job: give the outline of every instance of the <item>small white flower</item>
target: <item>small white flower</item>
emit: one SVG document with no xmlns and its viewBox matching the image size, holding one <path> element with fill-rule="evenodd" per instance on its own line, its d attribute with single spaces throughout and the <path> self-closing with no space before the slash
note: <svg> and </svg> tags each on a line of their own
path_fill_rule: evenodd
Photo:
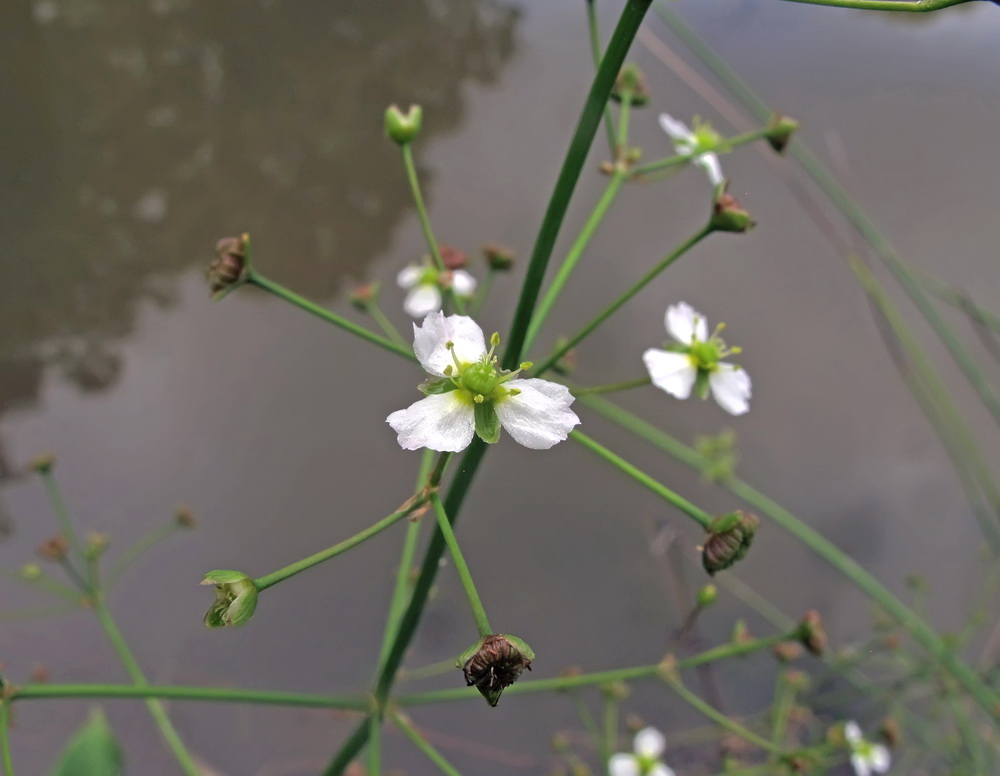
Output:
<svg viewBox="0 0 1000 776">
<path fill-rule="evenodd" d="M 686 155 L 694 153 L 701 147 L 707 144 L 704 140 L 717 141 L 719 137 L 706 125 L 698 125 L 696 119 L 696 130 L 692 131 L 682 122 L 663 112 L 659 117 L 661 128 L 673 139 L 676 152 L 680 155 Z M 694 164 L 704 169 L 713 186 L 718 186 L 724 179 L 719 162 L 718 155 L 714 152 L 707 152 L 691 158 Z"/>
<path fill-rule="evenodd" d="M 475 278 L 463 269 L 441 272 L 431 265 L 420 266 L 410 265 L 398 272 L 397 283 L 401 288 L 409 290 L 404 303 L 404 310 L 413 317 L 421 318 L 432 312 L 440 311 L 442 304 L 442 288 L 449 284 L 457 296 L 466 297 L 474 293 L 477 285 Z"/>
<path fill-rule="evenodd" d="M 428 314 L 420 327 L 414 324 L 414 351 L 421 365 L 432 378 L 420 387 L 427 396 L 405 409 L 390 414 L 386 420 L 397 433 L 401 448 L 411 450 L 425 447 L 433 450 L 458 452 L 470 444 L 475 433 L 489 443 L 498 441 L 501 424 L 517 442 L 531 449 L 547 449 L 566 438 L 579 419 L 569 407 L 575 399 L 565 386 L 540 379 L 518 379 L 518 372 L 531 366 L 523 363 L 518 371 L 506 372 L 498 368 L 494 354 L 500 338 L 494 334 L 488 351 L 481 328 L 469 316 L 445 316 L 440 310 Z"/>
<path fill-rule="evenodd" d="M 653 384 L 676 398 L 687 399 L 693 390 L 703 399 L 710 392 L 721 407 L 731 414 L 738 415 L 748 412 L 751 393 L 751 381 L 745 370 L 733 364 L 720 361 L 722 357 L 741 352 L 739 348 L 729 348 L 719 335 L 722 325 L 709 337 L 706 319 L 688 304 L 682 303 L 668 307 L 665 318 L 666 330 L 678 343 L 669 345 L 667 350 L 651 348 L 644 352 L 643 359 Z"/>
<path fill-rule="evenodd" d="M 609 776 L 675 776 L 675 772 L 663 763 L 660 759 L 666 747 L 665 739 L 662 733 L 653 727 L 648 727 L 641 730 L 636 734 L 633 744 L 634 753 L 617 753 L 611 756 L 608 765 Z"/>
<path fill-rule="evenodd" d="M 870 776 L 876 773 L 888 773 L 891 763 L 890 752 L 886 746 L 870 742 L 865 739 L 858 724 L 854 720 L 847 722 L 844 728 L 844 735 L 851 751 L 850 760 L 857 776 Z"/>
</svg>

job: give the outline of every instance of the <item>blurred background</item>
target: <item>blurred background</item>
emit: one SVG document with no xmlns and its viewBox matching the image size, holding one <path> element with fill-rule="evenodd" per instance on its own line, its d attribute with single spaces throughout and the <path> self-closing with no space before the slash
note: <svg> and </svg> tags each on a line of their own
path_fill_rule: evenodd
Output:
<svg viewBox="0 0 1000 776">
<path fill-rule="evenodd" d="M 479 245 L 498 240 L 527 256 L 592 75 L 583 2 L 462 1 L 184 0 L 9 0 L 0 5 L 0 99 L 6 107 L 0 145 L 0 448 L 1 564 L 16 570 L 56 528 L 39 482 L 22 469 L 39 452 L 52 451 L 71 510 L 83 528 L 108 532 L 119 551 L 190 504 L 201 525 L 151 552 L 128 574 L 110 602 L 151 681 L 327 692 L 363 691 L 372 676 L 403 530 L 396 530 L 266 593 L 250 626 L 210 632 L 200 622 L 212 595 L 197 583 L 209 568 L 237 568 L 259 576 L 349 536 L 395 508 L 412 488 L 419 455 L 400 451 L 383 418 L 417 398 L 418 369 L 248 288 L 213 304 L 203 278 L 216 238 L 248 230 L 262 273 L 350 317 L 346 294 L 364 280 L 382 280 L 386 313 L 406 332 L 395 272 L 425 252 L 397 149 L 382 136 L 382 114 L 390 102 L 423 104 L 426 118 L 416 153 L 438 238 L 478 256 Z M 578 349 L 580 383 L 596 384 L 642 376 L 641 350 L 662 343 L 664 308 L 684 299 L 727 330 L 755 384 L 751 413 L 732 419 L 711 402 L 679 402 L 649 387 L 622 397 L 628 406 L 684 440 L 732 427 L 738 434 L 742 476 L 813 525 L 898 592 L 915 573 L 931 583 L 927 609 L 939 629 L 957 628 L 983 574 L 979 534 L 946 456 L 893 368 L 843 251 L 827 238 L 788 180 L 798 173 L 765 149 L 743 148 L 721 160 L 734 192 L 760 224 L 749 236 L 716 235 L 698 246 Z M 996 309 L 1000 300 L 996 212 L 1000 12 L 984 2 L 912 19 L 755 0 L 700 3 L 673 6 L 767 102 L 802 122 L 802 138 L 829 163 L 906 258 Z M 570 443 L 536 454 L 505 440 L 487 459 L 464 510 L 459 535 L 492 622 L 528 640 L 538 654 L 533 677 L 553 676 L 571 663 L 592 670 L 658 661 L 683 617 L 672 580 L 678 571 L 693 589 L 704 579 L 690 563 L 670 572 L 656 550 L 669 534 L 684 557 L 695 559 L 695 527 Z M 602 227 L 538 343 L 543 349 L 579 326 L 706 220 L 711 190 L 700 170 L 690 168 L 665 183 L 628 186 Z M 191 750 L 225 776 L 297 776 L 317 773 L 355 721 L 327 712 L 174 703 L 170 712 Z M 489 708 L 479 701 L 417 710 L 413 717 L 457 767 L 480 776 L 548 771 L 551 733 L 579 725 L 566 697 L 533 694 Z M 817 607 L 837 644 L 868 634 L 872 610 L 850 584 L 766 522 L 748 559 L 733 573 L 792 616 Z M 19 682 L 43 664 L 54 682 L 126 680 L 94 619 L 82 613 L 56 619 L 3 622 L 0 635 L 5 675 Z M 672 153 L 655 115 L 703 116 L 725 133 L 733 130 L 675 59 L 687 53 L 652 12 L 631 57 L 646 72 L 653 98 L 633 116 L 633 140 L 650 160 Z M 19 703 L 13 746 L 19 770 L 40 774 L 87 713 L 84 702 Z M 406 665 L 418 666 L 455 656 L 476 639 L 458 579 L 446 568 Z M 711 512 L 736 508 L 733 499 L 582 409 L 583 429 Z M 177 772 L 141 704 L 105 704 L 135 774 L 163 776 Z M 772 697 L 770 660 L 722 666 L 716 678 L 730 713 L 753 710 Z M 639 686 L 626 707 L 670 734 L 698 721 L 660 686 Z M 608 155 L 600 133 L 555 254 L 562 256 L 604 186 L 595 168 Z M 507 332 L 520 274 L 500 278 L 479 319 L 485 331 Z M 725 639 L 736 615 L 770 632 L 743 604 L 726 596 L 702 624 L 707 642 Z M 387 763 L 412 775 L 435 772 L 400 735 L 386 733 Z M 3 581 L 4 610 L 41 604 L 35 592 Z M 989 421 L 957 378 L 954 393 L 976 426 Z M 598 0 L 603 29 L 608 34 L 622 3 Z M 459 686 L 458 671 L 418 686 Z"/>
</svg>

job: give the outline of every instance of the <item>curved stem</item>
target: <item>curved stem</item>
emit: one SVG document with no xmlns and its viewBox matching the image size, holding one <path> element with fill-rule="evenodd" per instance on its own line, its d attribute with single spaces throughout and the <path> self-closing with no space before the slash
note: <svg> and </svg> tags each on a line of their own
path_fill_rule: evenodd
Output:
<svg viewBox="0 0 1000 776">
<path fill-rule="evenodd" d="M 651 384 L 651 378 L 648 376 L 631 380 L 590 387 L 572 387 L 572 393 L 577 396 L 588 394 L 602 394 L 618 392 L 646 386 Z"/>
<path fill-rule="evenodd" d="M 27 577 L 21 572 L 17 572 L 0 566 L 0 575 L 12 580 L 62 598 L 73 603 L 78 603 L 82 600 L 79 591 L 64 584 L 53 578 L 40 569 L 37 576 Z"/>
<path fill-rule="evenodd" d="M 391 714 L 392 721 L 422 753 L 447 776 L 461 776 L 460 772 L 450 764 L 410 722 L 406 715 L 394 710 Z"/>
<path fill-rule="evenodd" d="M 107 580 L 103 586 L 106 592 L 111 590 L 125 571 L 140 557 L 147 551 L 160 542 L 170 537 L 180 529 L 176 522 L 171 522 L 152 531 L 132 545 L 121 554 L 107 575 Z"/>
<path fill-rule="evenodd" d="M 9 741 L 9 716 L 10 698 L 0 699 L 0 754 L 2 754 L 3 768 L 3 772 L 4 776 L 14 776 L 14 772 L 12 758 Z"/>
<path fill-rule="evenodd" d="M 83 545 L 78 536 L 51 468 L 44 468 L 40 472 L 46 492 L 60 528 L 77 560 L 85 561 L 86 553 Z M 69 575 L 75 578 L 76 583 L 81 586 L 81 592 L 92 592 L 92 585 L 82 578 L 69 557 L 63 560 L 64 567 Z"/>
<path fill-rule="evenodd" d="M 591 52 L 595 69 L 599 67 L 602 57 L 599 29 L 595 6 L 595 0 L 587 0 L 586 11 Z M 605 103 L 603 114 L 605 128 L 607 136 L 609 153 L 614 155 L 618 144 L 610 105 Z"/>
<path fill-rule="evenodd" d="M 443 506 L 437 494 L 432 494 L 431 501 L 437 517 L 437 523 L 450 552 L 462 585 L 468 599 L 480 636 L 488 636 L 494 633 L 491 627 L 473 580 L 455 535 Z"/>
<path fill-rule="evenodd" d="M 568 352 L 591 333 L 615 312 L 619 309 L 671 264 L 713 231 L 711 225 L 706 225 L 680 245 L 644 275 L 631 287 L 589 323 L 579 332 L 564 343 L 539 366 L 533 370 L 533 376 L 538 377 L 550 369 Z"/>
<path fill-rule="evenodd" d="M 247 283 L 255 286 L 319 318 L 380 347 L 412 361 L 416 360 L 411 348 L 388 339 L 330 311 L 254 271 L 247 279 Z"/>
<path fill-rule="evenodd" d="M 411 346 L 399 331 L 385 315 L 379 306 L 376 302 L 371 302 L 366 309 L 386 335 L 394 342 L 410 350 Z"/>
</svg>

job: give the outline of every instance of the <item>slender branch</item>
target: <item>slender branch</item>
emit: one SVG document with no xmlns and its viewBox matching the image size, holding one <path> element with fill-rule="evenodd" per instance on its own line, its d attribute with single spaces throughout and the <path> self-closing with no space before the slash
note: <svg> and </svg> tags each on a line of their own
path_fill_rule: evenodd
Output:
<svg viewBox="0 0 1000 776">
<path fill-rule="evenodd" d="M 488 636 L 494 633 L 490 625 L 482 603 L 469 570 L 443 506 L 437 494 L 433 494 L 430 499 L 436 514 L 438 526 L 450 551 L 453 561 L 472 610 L 480 636 Z"/>
<path fill-rule="evenodd" d="M 823 0 L 784 0 L 790 2 L 862 10 L 919 13 L 935 11 L 970 1 L 970 0 Z"/>
<path fill-rule="evenodd" d="M 630 380 L 596 386 L 584 387 L 573 387 L 572 391 L 574 395 L 578 396 L 586 394 L 602 394 L 618 392 L 646 386 L 651 384 L 651 377 L 647 376 Z"/>
<path fill-rule="evenodd" d="M 599 68 L 602 56 L 599 30 L 595 4 L 595 0 L 587 0 L 586 11 L 591 52 L 595 69 Z M 603 117 L 608 143 L 609 153 L 614 155 L 618 144 L 610 104 L 606 102 L 603 111 Z"/>
<path fill-rule="evenodd" d="M 373 318 L 386 335 L 394 342 L 408 349 L 412 346 L 407 342 L 399 331 L 385 315 L 377 303 L 373 301 L 367 306 L 366 310 Z"/>
<path fill-rule="evenodd" d="M 14 776 L 14 771 L 10 746 L 9 741 L 9 711 L 11 702 L 9 698 L 0 699 L 0 753 L 2 753 L 2 758 L 4 770 L 3 772 L 4 776 Z"/>
<path fill-rule="evenodd" d="M 391 715 L 393 722 L 422 753 L 447 776 L 461 776 L 458 770 L 451 765 L 410 722 L 407 716 L 395 710 Z"/>
<path fill-rule="evenodd" d="M 734 148 L 766 137 L 769 131 L 766 127 L 754 130 L 729 138 L 721 138 L 717 143 L 699 146 L 697 150 L 690 153 L 671 156 L 641 165 L 634 168 L 631 173 L 631 177 L 642 178 L 651 174 L 690 162 L 703 154 L 718 151 L 728 151 Z"/>
<path fill-rule="evenodd" d="M 37 569 L 37 575 L 27 576 L 23 573 L 0 567 L 0 575 L 12 580 L 62 598 L 70 602 L 79 603 L 81 599 L 79 591 L 66 585 L 51 577 L 41 569 Z"/>
<path fill-rule="evenodd" d="M 378 714 L 372 714 L 368 719 L 369 732 L 368 741 L 368 767 L 366 776 L 380 776 L 381 770 L 381 716 Z"/>
<path fill-rule="evenodd" d="M 123 573 L 142 555 L 157 544 L 173 535 L 180 530 L 176 520 L 155 529 L 132 545 L 121 554 L 107 575 L 107 580 L 103 587 L 106 591 L 113 588 Z"/>
<path fill-rule="evenodd" d="M 68 510 L 52 471 L 51 466 L 47 466 L 39 471 L 46 492 L 61 531 L 66 538 L 74 555 L 78 561 L 84 561 L 86 556 L 84 547 L 79 538 L 69 514 Z M 66 558 L 63 565 L 71 577 L 75 575 L 77 584 L 82 584 L 81 592 L 88 592 L 91 588 L 81 576 L 70 559 Z"/>
</svg>

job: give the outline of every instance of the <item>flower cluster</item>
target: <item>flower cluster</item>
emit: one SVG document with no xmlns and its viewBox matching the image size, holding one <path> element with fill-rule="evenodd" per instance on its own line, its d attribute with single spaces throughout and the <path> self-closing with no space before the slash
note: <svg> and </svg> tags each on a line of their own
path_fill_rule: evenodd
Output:
<svg viewBox="0 0 1000 776">
<path fill-rule="evenodd" d="M 663 763 L 661 758 L 666 746 L 665 738 L 661 732 L 652 727 L 646 727 L 636 734 L 633 744 L 633 753 L 617 753 L 611 756 L 608 763 L 608 770 L 609 776 L 675 776 L 675 772 Z"/>
<path fill-rule="evenodd" d="M 860 726 L 853 720 L 846 723 L 844 730 L 844 735 L 851 753 L 850 760 L 857 776 L 870 776 L 876 773 L 888 773 L 891 763 L 891 758 L 888 748 L 883 745 L 870 742 L 863 737 Z"/>
<path fill-rule="evenodd" d="M 427 261 L 422 265 L 410 265 L 404 268 L 398 273 L 397 280 L 398 286 L 409 291 L 404 302 L 404 310 L 413 317 L 419 318 L 440 310 L 442 305 L 442 291 L 449 287 L 458 297 L 470 297 L 475 291 L 477 283 L 474 277 L 463 269 L 459 269 L 440 271 Z"/>
<path fill-rule="evenodd" d="M 717 146 L 721 138 L 709 125 L 696 119 L 694 130 L 689 129 L 687 125 L 663 112 L 659 117 L 661 128 L 672 138 L 676 152 L 680 155 L 696 154 L 702 148 Z M 709 151 L 695 155 L 691 161 L 704 170 L 713 186 L 719 186 L 724 180 L 717 153 Z"/>
</svg>

